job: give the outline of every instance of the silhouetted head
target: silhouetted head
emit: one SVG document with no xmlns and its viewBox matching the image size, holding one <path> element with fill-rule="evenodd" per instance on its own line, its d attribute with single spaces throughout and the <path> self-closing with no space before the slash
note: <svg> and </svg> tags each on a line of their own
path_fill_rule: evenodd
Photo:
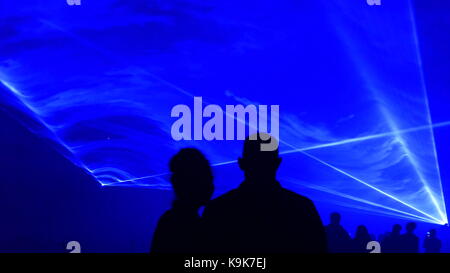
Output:
<svg viewBox="0 0 450 273">
<path fill-rule="evenodd" d="M 340 225 L 341 217 L 340 213 L 334 212 L 330 214 L 330 223 L 333 225 Z"/>
<path fill-rule="evenodd" d="M 174 190 L 176 200 L 178 200 L 199 207 L 205 204 L 211 197 L 214 190 L 212 171 L 209 162 L 201 152 L 194 148 L 183 148 L 170 160 L 169 166 L 172 173 L 171 180 L 172 186 Z"/>
<path fill-rule="evenodd" d="M 247 181 L 258 182 L 262 183 L 275 181 L 276 177 L 276 173 L 281 162 L 278 149 L 271 151 L 262 151 L 262 145 L 265 144 L 277 142 L 273 137 L 265 133 L 260 133 L 249 136 L 246 140 L 245 139 L 242 157 L 238 159 L 239 167 L 243 170 Z"/>
<path fill-rule="evenodd" d="M 408 222 L 410 223 L 407 223 L 406 228 L 407 233 L 413 233 L 416 228 L 416 223 L 412 222 Z"/>
<path fill-rule="evenodd" d="M 368 231 L 366 227 L 367 226 L 361 225 L 360 224 L 357 228 L 356 233 L 356 238 L 366 238 L 370 236 Z"/>
<path fill-rule="evenodd" d="M 436 229 L 432 229 L 430 230 L 429 231 L 430 237 L 432 238 L 436 237 L 437 233 Z"/>
<path fill-rule="evenodd" d="M 400 224 L 395 224 L 392 229 L 392 234 L 399 235 L 401 231 L 402 227 Z"/>
</svg>

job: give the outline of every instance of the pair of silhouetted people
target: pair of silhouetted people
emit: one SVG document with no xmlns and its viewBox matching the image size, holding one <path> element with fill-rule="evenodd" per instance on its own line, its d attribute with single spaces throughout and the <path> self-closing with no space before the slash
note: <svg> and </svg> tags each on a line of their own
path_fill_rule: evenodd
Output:
<svg viewBox="0 0 450 273">
<path fill-rule="evenodd" d="M 401 232 L 402 227 L 397 224 L 393 226 L 392 230 L 382 241 L 382 248 L 383 252 L 388 253 L 419 253 L 419 239 L 414 233 L 416 226 L 415 222 L 411 222 L 406 224 L 406 231 L 403 235 Z"/>
<path fill-rule="evenodd" d="M 239 167 L 244 173 L 245 179 L 239 187 L 207 203 L 213 191 L 212 174 L 208 161 L 197 149 L 183 149 L 171 160 L 170 167 L 172 174 L 171 180 L 175 194 L 174 206 L 162 216 L 155 231 L 152 247 L 152 252 L 168 252 L 241 253 L 281 253 L 326 252 L 327 248 L 325 231 L 320 218 L 312 201 L 307 198 L 283 188 L 276 179 L 276 173 L 281 162 L 278 151 L 261 151 L 261 144 L 273 143 L 268 134 L 261 134 L 246 139 L 244 143 L 243 155 L 238 160 Z M 206 203 L 202 218 L 198 213 L 199 208 Z"/>
<path fill-rule="evenodd" d="M 414 233 L 416 227 L 416 223 L 411 222 L 406 225 L 406 233 L 399 236 L 397 236 L 397 242 L 396 240 L 397 245 L 394 243 L 392 246 L 393 252 L 410 253 L 419 253 L 419 238 Z M 435 229 L 433 229 L 428 232 L 427 236 L 424 241 L 424 245 L 425 253 L 439 253 L 441 248 L 441 241 L 437 237 L 437 233 Z M 401 228 L 399 225 L 395 225 L 393 229 L 397 230 L 397 233 L 400 233 Z"/>
<path fill-rule="evenodd" d="M 406 233 L 401 234 L 402 227 L 398 224 L 394 225 L 391 232 L 382 240 L 382 249 L 384 253 L 419 253 L 419 238 L 414 233 L 416 227 L 416 223 L 411 222 L 406 225 Z M 426 238 L 425 238 L 423 246 L 425 250 L 425 253 L 439 253 L 441 248 L 441 241 L 437 237 L 437 233 L 435 229 L 431 229 L 428 233 Z"/>
</svg>

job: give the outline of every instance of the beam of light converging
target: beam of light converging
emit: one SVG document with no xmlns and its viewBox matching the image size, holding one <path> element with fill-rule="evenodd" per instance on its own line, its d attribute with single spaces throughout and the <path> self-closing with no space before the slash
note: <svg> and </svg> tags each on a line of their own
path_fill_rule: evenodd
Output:
<svg viewBox="0 0 450 273">
<path fill-rule="evenodd" d="M 353 62 L 356 72 L 366 84 L 368 90 L 373 93 L 374 98 L 379 101 L 379 108 L 391 131 L 397 132 L 399 127 L 399 121 L 414 125 L 427 123 L 428 128 L 423 132 L 428 131 L 428 135 L 422 134 L 422 141 L 406 138 L 401 134 L 396 134 L 395 139 L 400 145 L 411 167 L 439 216 L 444 223 L 448 222 L 446 212 L 435 142 L 428 98 L 418 42 L 418 39 L 413 10 L 411 1 L 407 1 L 406 5 L 401 6 L 406 19 L 396 23 L 398 30 L 393 30 L 390 25 L 386 23 L 383 17 L 364 17 L 357 13 L 352 14 L 357 20 L 366 33 L 374 35 L 379 43 L 393 43 L 387 48 L 372 46 L 365 40 L 361 41 L 361 37 L 356 37 L 354 33 L 345 28 L 346 22 L 342 18 L 334 17 L 336 30 L 348 51 L 348 55 Z M 399 56 L 396 64 L 390 69 L 380 70 L 386 62 L 370 59 L 367 54 L 368 50 L 382 55 Z M 428 160 L 420 154 L 419 150 L 412 150 L 413 144 L 423 145 L 427 143 L 433 155 L 427 153 Z M 391 82 L 392 78 L 384 79 L 388 73 L 393 73 L 399 77 L 407 77 L 411 81 Z M 415 109 L 414 118 L 405 119 L 405 112 L 409 106 Z M 349 13 L 353 12 L 352 8 L 339 3 L 339 7 Z M 432 169 L 429 165 L 429 160 L 434 162 L 435 174 L 431 173 Z M 403 35 L 402 42 L 392 41 L 393 37 L 397 38 Z M 397 54 L 400 50 L 407 52 L 401 56 Z M 407 65 L 413 60 L 417 66 Z M 400 98 L 404 98 L 402 104 L 397 104 Z"/>
<path fill-rule="evenodd" d="M 376 187 L 369 184 L 341 169 L 305 152 L 305 150 L 299 149 L 293 145 L 282 140 L 279 141 L 282 143 L 296 151 L 305 155 L 314 160 L 362 184 L 392 199 L 421 213 L 438 221 L 441 221 L 428 214 L 403 201 L 396 197 L 381 190 Z M 43 23 L 67 34 L 71 37 L 82 42 L 83 45 L 93 48 L 94 50 L 99 51 L 103 54 L 109 57 L 114 56 L 107 51 L 84 39 L 65 30 L 57 25 L 45 20 L 42 20 Z M 187 96 L 192 97 L 195 95 L 169 82 L 158 77 L 152 73 L 145 71 L 148 74 L 160 82 Z M 445 219 L 434 197 L 426 183 L 424 182 L 425 187 L 442 218 Z M 117 180 L 118 183 L 129 182 L 140 180 L 144 178 L 138 178 L 136 179 Z M 145 178 L 157 178 L 162 176 L 165 174 L 155 174 L 157 175 L 146 176 Z M 241 123 L 247 124 L 245 120 L 241 120 L 234 116 L 231 117 Z M 394 128 L 393 135 L 399 136 L 397 128 Z M 232 164 L 236 161 L 230 161 L 221 165 Z M 257 129 L 254 125 L 248 123 L 248 126 Z M 420 181 L 426 181 L 422 177 Z M 116 183 L 111 183 L 110 185 L 115 185 Z"/>
<path fill-rule="evenodd" d="M 420 52 L 420 45 L 417 30 L 415 17 L 411 2 L 409 2 L 409 12 L 411 20 L 411 24 L 414 43 L 416 50 L 416 58 L 419 70 L 419 76 L 421 85 L 423 92 L 424 99 L 426 110 L 426 116 L 428 123 L 430 136 L 431 136 L 432 149 L 434 157 L 434 161 L 437 173 L 439 183 L 438 187 L 441 195 L 442 205 L 442 210 L 439 211 L 445 215 L 441 216 L 448 221 L 446 210 L 446 206 L 443 191 L 442 181 L 436 145 L 434 131 L 432 126 L 433 124 L 430 107 L 428 95 L 428 91 L 426 83 L 425 78 L 422 60 Z"/>
<path fill-rule="evenodd" d="M 329 167 L 345 175 L 374 190 L 381 194 L 382 194 L 418 212 L 434 220 L 438 223 L 442 223 L 442 220 L 438 219 L 431 215 L 407 203 L 388 193 L 377 188 L 346 172 L 332 165 L 327 163 L 312 155 L 308 153 L 304 152 L 302 152 L 302 153 L 311 158 L 316 160 Z"/>
<path fill-rule="evenodd" d="M 309 183 L 301 182 L 299 184 L 305 187 L 315 190 L 323 192 L 354 201 L 362 203 L 387 210 L 401 214 L 409 219 L 418 219 L 422 221 L 432 223 L 436 223 L 436 221 L 427 217 L 424 217 L 410 213 L 397 209 L 370 201 L 344 193 L 327 188 L 322 186 L 310 184 Z M 381 213 L 387 213 L 384 211 L 382 212 L 378 210 L 371 210 Z M 370 209 L 365 208 L 368 210 Z M 297 183 L 299 182 L 294 182 Z"/>
<path fill-rule="evenodd" d="M 411 150 L 408 144 L 404 138 L 403 135 L 398 133 L 398 129 L 397 125 L 393 120 L 387 109 L 382 108 L 382 112 L 386 119 L 389 125 L 394 131 L 394 135 L 397 142 L 401 144 L 401 147 L 407 156 L 407 159 L 413 167 L 414 172 L 416 173 L 419 179 L 433 204 L 437 210 L 442 220 L 447 218 L 442 211 L 434 194 L 431 190 L 429 184 L 424 176 L 420 170 L 422 169 L 414 154 Z M 429 130 L 429 125 L 427 125 L 425 130 Z"/>
</svg>

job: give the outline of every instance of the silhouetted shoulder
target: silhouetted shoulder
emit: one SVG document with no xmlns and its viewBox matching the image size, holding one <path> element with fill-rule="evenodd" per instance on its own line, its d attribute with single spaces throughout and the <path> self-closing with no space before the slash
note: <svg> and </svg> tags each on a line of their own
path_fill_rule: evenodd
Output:
<svg viewBox="0 0 450 273">
<path fill-rule="evenodd" d="M 304 204 L 305 205 L 313 205 L 313 201 L 308 198 L 304 196 L 289 190 L 284 188 L 281 188 L 281 194 L 284 196 L 282 197 L 292 201 Z"/>
</svg>

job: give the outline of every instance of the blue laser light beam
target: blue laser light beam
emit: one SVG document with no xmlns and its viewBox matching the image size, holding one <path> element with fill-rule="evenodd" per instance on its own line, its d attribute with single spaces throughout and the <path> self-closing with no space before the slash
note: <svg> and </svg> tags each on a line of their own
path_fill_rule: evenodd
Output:
<svg viewBox="0 0 450 273">
<path fill-rule="evenodd" d="M 410 20 L 406 21 L 406 26 L 398 30 L 396 34 L 405 35 L 406 39 L 411 38 L 411 43 L 394 43 L 388 48 L 384 48 L 385 51 L 379 51 L 381 55 L 387 52 L 393 54 L 398 51 L 391 52 L 389 51 L 403 49 L 410 50 L 417 61 L 417 70 L 419 82 L 424 99 L 424 110 L 430 132 L 430 145 L 434 153 L 434 162 L 435 160 L 437 178 L 433 177 L 432 181 L 422 173 L 424 171 L 421 165 L 425 162 L 416 159 L 415 155 L 410 149 L 408 141 L 404 139 L 402 135 L 397 135 L 396 139 L 401 146 L 407 157 L 413 170 L 417 175 L 419 180 L 432 203 L 436 209 L 442 221 L 447 222 L 447 217 L 442 188 L 442 182 L 440 178 L 440 173 L 434 138 L 434 133 L 431 127 L 432 124 L 425 81 L 420 54 L 413 10 L 411 1 L 407 1 L 407 8 L 405 14 Z M 336 31 L 340 36 L 345 47 L 348 51 L 348 55 L 355 65 L 355 70 L 373 93 L 377 98 L 377 92 L 389 88 L 395 93 L 397 90 L 405 90 L 416 87 L 406 84 L 399 84 L 393 86 L 391 82 L 385 83 L 377 78 L 378 70 L 379 62 L 369 59 L 367 55 L 361 54 L 369 50 L 376 51 L 380 48 L 367 46 L 367 43 L 361 44 L 356 43 L 362 37 L 356 37 L 354 33 L 345 28 L 345 23 L 341 25 L 338 23 L 346 21 L 335 16 L 335 22 Z M 383 29 L 390 29 L 390 27 L 385 28 L 381 19 L 383 17 L 375 17 L 378 23 L 363 21 L 372 17 L 360 17 L 356 14 L 352 14 L 359 19 L 362 26 L 368 34 L 373 34 L 383 41 L 390 42 L 385 38 L 390 36 L 384 34 Z M 393 115 L 381 107 L 381 110 L 386 120 L 394 132 L 398 130 L 398 126 L 393 119 Z M 441 200 L 438 201 L 436 195 L 430 187 L 429 182 L 440 184 L 434 189 L 440 193 Z M 408 76 L 413 75 L 415 67 L 407 72 L 409 72 Z M 352 8 L 342 5 L 341 8 L 347 11 Z M 422 105 L 418 105 L 416 100 L 415 104 L 418 108 L 422 109 Z M 397 70 L 403 70 L 402 65 Z M 376 65 L 370 67 L 371 62 Z M 409 26 L 412 31 L 408 31 Z M 397 73 L 393 69 L 391 72 Z M 381 104 L 385 104 L 383 99 Z"/>
<path fill-rule="evenodd" d="M 413 167 L 414 172 L 416 173 L 425 190 L 430 198 L 433 204 L 437 210 L 442 220 L 447 218 L 442 211 L 434 195 L 429 186 L 429 184 L 420 170 L 420 165 L 419 163 L 410 149 L 408 144 L 405 140 L 402 134 L 399 134 L 396 123 L 395 123 L 386 109 L 383 109 L 383 113 L 390 127 L 394 129 L 394 133 L 395 138 L 401 145 L 401 147 L 407 156 L 407 159 Z M 429 125 L 427 125 L 425 130 L 429 130 Z"/>
<path fill-rule="evenodd" d="M 333 142 L 322 144 L 296 149 L 286 151 L 280 153 L 285 154 L 296 153 L 302 151 L 308 151 L 318 149 L 331 147 L 355 143 L 363 141 L 371 140 L 376 139 L 392 136 L 420 131 L 429 129 L 430 125 L 423 125 L 425 126 L 420 126 L 412 128 L 404 129 L 371 135 L 360 137 L 351 138 L 344 140 Z M 445 121 L 447 122 L 442 122 L 431 125 L 432 128 L 438 128 L 448 126 L 450 125 L 450 121 Z"/>
<path fill-rule="evenodd" d="M 332 165 L 327 163 L 320 159 L 308 153 L 304 152 L 301 152 L 310 158 L 314 159 L 331 168 L 338 172 L 339 172 L 345 175 L 374 190 L 381 194 L 386 196 L 410 208 L 432 219 L 436 221 L 436 223 L 445 223 L 445 220 L 442 220 L 438 219 L 431 215 L 409 204 L 390 194 L 377 188 L 346 172 Z"/>
<path fill-rule="evenodd" d="M 415 17 L 413 9 L 411 3 L 409 3 L 409 15 L 410 13 L 412 31 L 414 44 L 416 48 L 416 57 L 419 70 L 419 77 L 423 92 L 424 100 L 426 108 L 426 116 L 428 123 L 430 136 L 431 136 L 432 149 L 434 157 L 434 162 L 436 167 L 439 184 L 439 188 L 441 195 L 442 200 L 446 200 L 444 198 L 442 182 L 438 156 L 437 153 L 434 131 L 432 126 L 433 122 L 432 120 L 430 107 L 428 95 L 428 91 L 423 68 L 422 58 L 420 52 L 420 47 L 419 38 L 417 34 L 417 30 Z M 447 219 L 446 208 L 445 202 L 442 202 L 442 210 L 444 215 L 444 219 Z"/>
<path fill-rule="evenodd" d="M 397 209 L 370 201 L 344 193 L 330 189 L 321 186 L 310 184 L 309 183 L 301 182 L 301 185 L 308 188 L 327 193 L 341 197 L 351 200 L 370 205 L 376 207 L 380 208 L 401 214 L 409 219 L 413 219 L 417 220 L 418 219 L 425 222 L 437 223 L 432 219 L 426 218 L 421 216 L 410 213 Z"/>
</svg>

